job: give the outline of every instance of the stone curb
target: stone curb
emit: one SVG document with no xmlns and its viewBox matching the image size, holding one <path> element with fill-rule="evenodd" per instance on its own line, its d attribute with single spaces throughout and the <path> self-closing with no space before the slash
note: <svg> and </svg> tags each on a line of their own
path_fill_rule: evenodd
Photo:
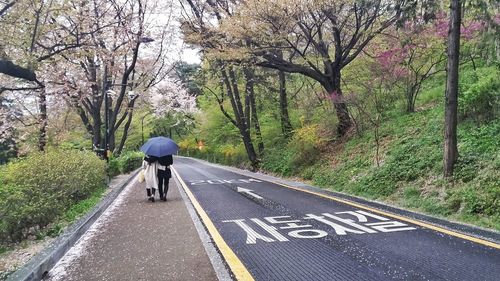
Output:
<svg viewBox="0 0 500 281">
<path fill-rule="evenodd" d="M 109 206 L 139 172 L 140 168 L 132 173 L 130 177 L 120 186 L 116 188 L 109 193 L 86 215 L 77 221 L 67 229 L 57 238 L 48 245 L 43 251 L 31 258 L 29 262 L 8 277 L 6 281 L 35 281 L 42 280 L 45 276 L 52 268 L 81 237 Z"/>
<path fill-rule="evenodd" d="M 409 218 L 418 220 L 467 235 L 486 240 L 495 243 L 500 244 L 500 232 L 493 230 L 457 222 L 447 220 L 413 211 L 407 210 L 381 202 L 362 198 L 339 192 L 332 191 L 313 186 L 308 185 L 304 183 L 288 180 L 261 173 L 256 173 L 244 170 L 238 168 L 225 166 L 213 163 L 200 159 L 186 157 L 197 161 L 233 172 L 262 180 L 271 181 L 287 185 L 300 189 L 314 192 L 326 195 L 332 195 L 336 197 L 368 206 L 373 207 L 392 213 L 408 217 Z"/>
</svg>

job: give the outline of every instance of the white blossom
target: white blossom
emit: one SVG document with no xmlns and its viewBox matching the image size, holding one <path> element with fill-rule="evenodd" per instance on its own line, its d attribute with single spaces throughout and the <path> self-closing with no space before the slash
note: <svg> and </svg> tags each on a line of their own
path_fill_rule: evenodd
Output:
<svg viewBox="0 0 500 281">
<path fill-rule="evenodd" d="M 181 82 L 169 77 L 168 77 L 151 90 L 149 96 L 149 103 L 156 117 L 160 118 L 165 116 L 170 113 L 179 113 L 189 115 L 196 113 L 198 110 L 195 97 L 189 94 L 186 88 Z"/>
</svg>

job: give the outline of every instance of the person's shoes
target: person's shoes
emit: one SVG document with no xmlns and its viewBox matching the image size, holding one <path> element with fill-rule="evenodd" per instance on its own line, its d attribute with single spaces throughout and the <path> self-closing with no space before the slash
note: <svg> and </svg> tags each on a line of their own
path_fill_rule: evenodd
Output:
<svg viewBox="0 0 500 281">
<path fill-rule="evenodd" d="M 154 197 L 152 196 L 151 196 L 147 199 L 150 201 L 154 203 L 155 201 Z"/>
<path fill-rule="evenodd" d="M 167 201 L 167 200 L 166 196 L 162 196 L 164 197 L 161 197 L 162 202 L 163 201 Z"/>
</svg>

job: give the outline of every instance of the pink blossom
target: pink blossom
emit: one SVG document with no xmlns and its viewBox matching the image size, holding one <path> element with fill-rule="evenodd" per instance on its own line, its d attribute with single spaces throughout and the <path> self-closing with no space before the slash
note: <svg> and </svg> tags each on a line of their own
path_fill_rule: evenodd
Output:
<svg viewBox="0 0 500 281">
<path fill-rule="evenodd" d="M 484 30 L 485 26 L 485 22 L 483 21 L 473 21 L 465 25 L 461 26 L 461 35 L 464 39 L 469 40 L 475 38 L 480 32 Z"/>
<path fill-rule="evenodd" d="M 500 14 L 496 14 L 493 18 L 493 22 L 494 22 L 498 25 L 500 25 Z"/>
</svg>

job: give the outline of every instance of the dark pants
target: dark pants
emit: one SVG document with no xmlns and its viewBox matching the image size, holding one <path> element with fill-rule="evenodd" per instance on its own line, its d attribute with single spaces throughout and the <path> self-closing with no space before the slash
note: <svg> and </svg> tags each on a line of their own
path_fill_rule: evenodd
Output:
<svg viewBox="0 0 500 281">
<path fill-rule="evenodd" d="M 169 170 L 168 167 L 165 171 L 163 170 L 158 170 L 158 188 L 160 196 L 160 198 L 166 197 L 164 198 L 166 198 L 169 186 L 169 179 L 171 176 L 170 168 Z"/>
</svg>

